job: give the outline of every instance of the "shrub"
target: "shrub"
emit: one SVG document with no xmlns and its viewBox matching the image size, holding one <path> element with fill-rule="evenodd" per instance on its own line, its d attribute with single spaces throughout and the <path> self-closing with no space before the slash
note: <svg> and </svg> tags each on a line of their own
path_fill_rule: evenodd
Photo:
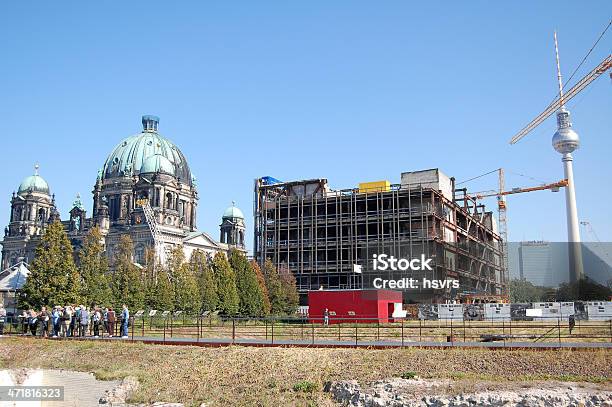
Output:
<svg viewBox="0 0 612 407">
<path fill-rule="evenodd" d="M 309 381 L 303 381 L 296 383 L 293 387 L 293 391 L 298 392 L 311 393 L 315 391 L 317 387 L 316 384 Z"/>
</svg>

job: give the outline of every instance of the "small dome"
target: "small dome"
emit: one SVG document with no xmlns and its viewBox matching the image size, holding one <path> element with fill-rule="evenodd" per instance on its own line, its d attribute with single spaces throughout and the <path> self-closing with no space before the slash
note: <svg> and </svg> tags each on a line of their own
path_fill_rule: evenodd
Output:
<svg viewBox="0 0 612 407">
<path fill-rule="evenodd" d="M 160 172 L 169 174 L 174 176 L 175 169 L 173 163 L 169 159 L 160 154 L 156 154 L 145 159 L 140 169 L 140 173 L 153 173 Z"/>
<path fill-rule="evenodd" d="M 18 194 L 29 192 L 38 192 L 43 193 L 49 195 L 50 191 L 48 184 L 38 173 L 38 165 L 36 165 L 34 175 L 29 176 L 24 179 L 19 186 L 18 190 Z"/>
<path fill-rule="evenodd" d="M 222 218 L 235 218 L 244 219 L 244 215 L 240 209 L 236 207 L 234 202 L 232 202 L 232 205 L 225 210 L 223 214 Z"/>
</svg>

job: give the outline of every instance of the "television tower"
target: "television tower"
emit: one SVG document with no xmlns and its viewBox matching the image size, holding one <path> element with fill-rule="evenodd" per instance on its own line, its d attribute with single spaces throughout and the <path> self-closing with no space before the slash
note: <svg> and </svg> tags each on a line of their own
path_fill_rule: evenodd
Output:
<svg viewBox="0 0 612 407">
<path fill-rule="evenodd" d="M 570 121 L 570 113 L 565 106 L 563 92 L 562 77 L 560 67 L 556 30 L 554 36 L 557 70 L 557 75 L 559 90 L 559 108 L 557 112 L 557 130 L 553 136 L 552 140 L 552 144 L 555 150 L 562 155 L 562 160 L 564 167 L 564 173 L 568 183 L 565 189 L 566 197 L 567 226 L 568 232 L 568 242 L 570 281 L 574 282 L 584 278 L 584 274 L 582 256 L 582 250 L 577 209 L 573 168 L 573 159 L 572 152 L 579 148 L 580 142 L 578 134 L 572 128 L 572 124 Z"/>
</svg>

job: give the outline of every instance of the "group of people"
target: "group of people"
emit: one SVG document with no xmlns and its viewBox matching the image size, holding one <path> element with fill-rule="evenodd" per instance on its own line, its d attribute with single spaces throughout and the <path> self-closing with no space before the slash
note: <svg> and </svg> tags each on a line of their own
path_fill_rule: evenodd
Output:
<svg viewBox="0 0 612 407">
<path fill-rule="evenodd" d="M 58 338 L 59 337 L 84 337 L 93 334 L 93 338 L 106 337 L 114 337 L 116 325 L 120 325 L 120 335 L 123 339 L 128 337 L 129 314 L 128 306 L 124 304 L 119 315 L 110 307 L 104 308 L 95 306 L 90 308 L 83 305 L 74 305 L 56 306 L 49 309 L 43 306 L 38 312 L 32 309 L 23 312 L 18 316 L 23 335 L 30 334 L 34 336 Z"/>
</svg>

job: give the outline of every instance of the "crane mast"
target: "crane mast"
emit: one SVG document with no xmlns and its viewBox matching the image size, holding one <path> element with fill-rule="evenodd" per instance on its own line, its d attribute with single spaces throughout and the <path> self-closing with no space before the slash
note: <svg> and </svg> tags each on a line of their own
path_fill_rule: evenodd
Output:
<svg viewBox="0 0 612 407">
<path fill-rule="evenodd" d="M 135 202 L 142 207 L 143 211 L 153 239 L 155 253 L 157 259 L 161 264 L 165 264 L 165 251 L 164 251 L 161 239 L 161 233 L 159 230 L 153 209 L 151 207 L 148 199 L 142 199 Z"/>
<path fill-rule="evenodd" d="M 499 234 L 502 242 L 501 253 L 501 260 L 504 272 L 502 278 L 506 284 L 509 267 L 508 254 L 508 238 L 507 215 L 507 207 L 506 196 L 516 194 L 545 190 L 550 190 L 554 192 L 558 192 L 560 187 L 568 187 L 568 180 L 564 179 L 556 182 L 533 187 L 519 188 L 515 188 L 505 191 L 505 174 L 503 168 L 498 168 L 498 178 L 499 186 L 497 191 L 477 193 L 472 196 L 476 199 L 481 199 L 489 197 L 497 197 L 499 225 Z"/>
</svg>

